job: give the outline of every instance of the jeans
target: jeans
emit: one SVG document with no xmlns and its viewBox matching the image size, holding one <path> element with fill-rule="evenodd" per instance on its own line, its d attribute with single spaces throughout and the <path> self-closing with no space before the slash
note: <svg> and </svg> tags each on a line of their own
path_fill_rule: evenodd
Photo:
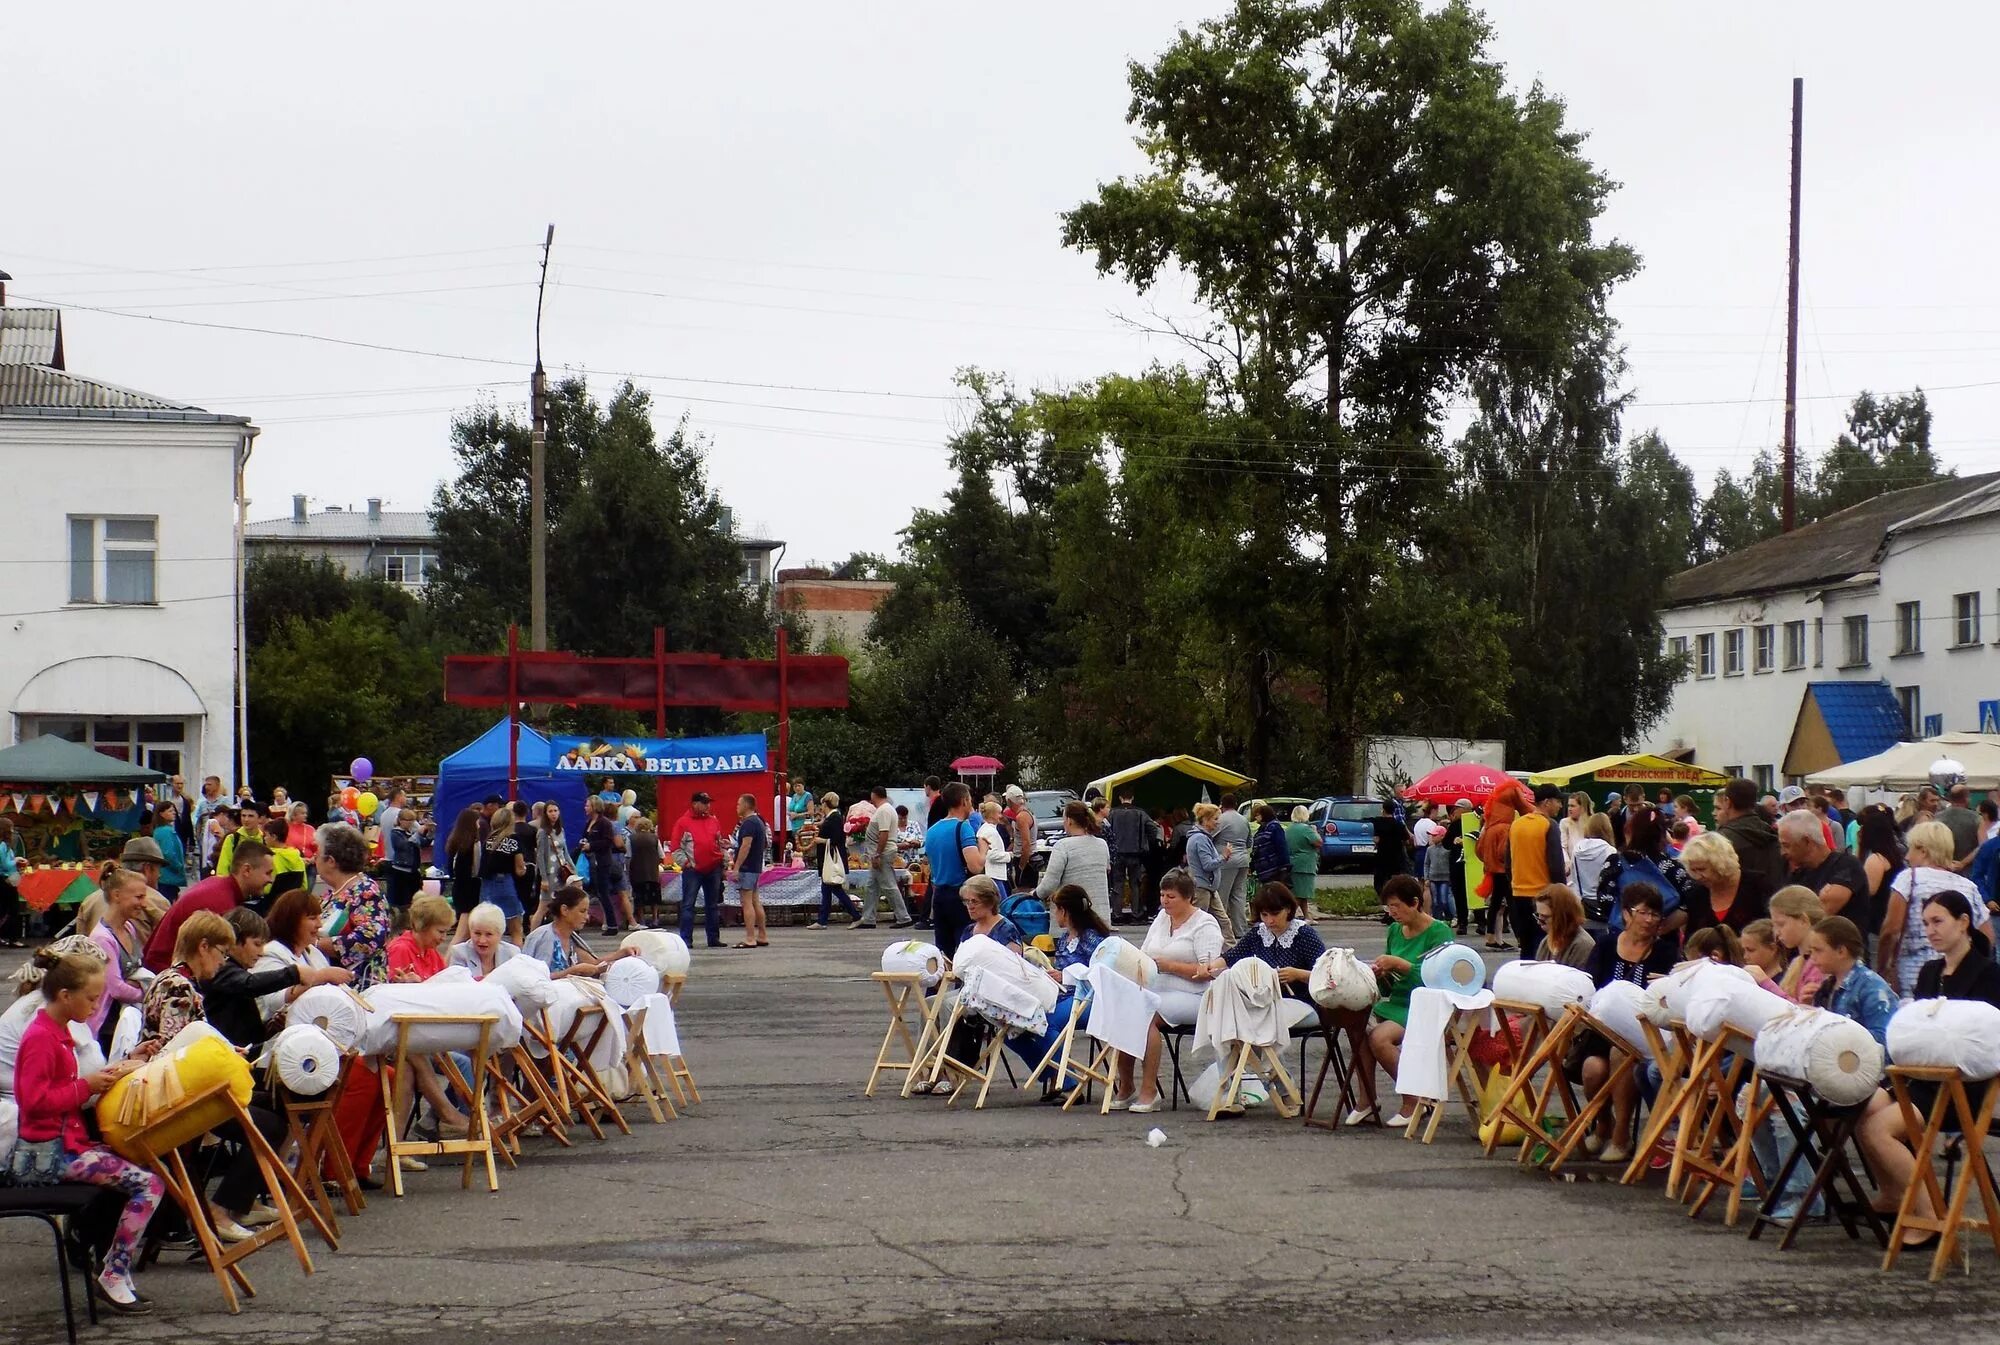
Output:
<svg viewBox="0 0 2000 1345">
<path fill-rule="evenodd" d="M 1767 1177 L 1774 1179 L 1785 1162 L 1790 1159 L 1796 1146 L 1792 1136 L 1783 1126 L 1775 1109 L 1752 1133 L 1753 1152 L 1760 1167 Z M 1795 1165 L 1783 1188 L 1781 1198 L 1774 1208 L 1783 1211 L 1788 1218 L 1796 1209 L 1812 1179 L 1812 1170 L 1804 1156 Z M 1816 1198 L 1811 1212 L 1815 1217 L 1824 1214 L 1824 1194 Z"/>
<path fill-rule="evenodd" d="M 1114 912 L 1121 911 L 1137 914 L 1143 911 L 1146 903 L 1147 888 L 1146 857 L 1142 854 L 1120 854 L 1112 858 L 1109 877 L 1109 893 Z"/>
<path fill-rule="evenodd" d="M 862 907 L 861 922 L 872 923 L 877 920 L 884 891 L 888 895 L 897 923 L 909 922 L 909 914 L 896 878 L 893 851 L 886 847 L 871 858 L 868 889 Z M 932 897 L 933 917 L 935 921 L 936 897 Z"/>
<path fill-rule="evenodd" d="M 703 897 L 705 906 L 704 916 L 707 945 L 712 948 L 721 946 L 722 891 L 722 868 L 718 866 L 706 871 L 689 868 L 682 871 L 679 928 L 682 939 L 691 945 L 696 897 Z"/>
<path fill-rule="evenodd" d="M 960 886 L 956 884 L 937 884 L 932 887 L 931 914 L 936 945 L 948 959 L 954 956 L 966 930 L 970 925 L 970 919 L 960 894 Z"/>
<path fill-rule="evenodd" d="M 818 919 L 819 925 L 826 925 L 829 921 L 834 901 L 837 899 L 853 920 L 859 922 L 863 916 L 860 908 L 849 898 L 843 885 L 838 885 L 822 880 Z"/>
<path fill-rule="evenodd" d="M 1453 922 L 1456 917 L 1452 887 L 1449 881 L 1439 880 L 1431 880 L 1428 885 L 1431 893 L 1432 903 L 1431 915 L 1436 919 L 1449 923 Z"/>
</svg>

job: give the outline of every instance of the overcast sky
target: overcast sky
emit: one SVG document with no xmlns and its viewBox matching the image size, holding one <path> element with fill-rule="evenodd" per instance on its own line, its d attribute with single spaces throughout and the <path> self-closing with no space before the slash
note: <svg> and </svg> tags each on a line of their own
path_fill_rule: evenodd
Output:
<svg viewBox="0 0 2000 1345">
<path fill-rule="evenodd" d="M 932 4 L 345 5 L 314 10 L 191 2 L 174 5 L 16 6 L 7 18 L 5 84 L 10 116 L 0 250 L 12 302 L 62 302 L 72 371 L 246 415 L 264 427 L 249 476 L 253 518 L 284 515 L 294 491 L 324 503 L 423 508 L 449 467 L 449 415 L 483 396 L 524 403 L 539 239 L 558 225 L 543 344 L 551 371 L 645 375 L 663 430 L 684 413 L 711 441 L 710 476 L 743 521 L 789 542 L 785 565 L 893 548 L 911 512 L 941 497 L 955 370 L 969 364 L 1047 386 L 1175 356 L 1174 346 L 1130 330 L 1147 305 L 1058 244 L 1057 213 L 1141 162 L 1125 122 L 1124 67 L 1223 5 L 1179 0 L 1020 1 L 1000 8 Z M 1989 69 L 2000 12 L 1967 2 L 1885 11 L 1864 3 L 1593 5 L 1514 0 L 1487 5 L 1510 76 L 1563 96 L 1595 162 L 1622 184 L 1602 225 L 1639 249 L 1645 271 L 1618 293 L 1638 402 L 1627 430 L 1656 426 L 1703 477 L 1779 441 L 1790 79 L 1807 78 L 1801 441 L 1823 446 L 1855 389 L 1931 388 L 1940 454 L 1963 472 L 2000 467 L 2000 384 L 2000 350 L 2000 276 L 1993 265 L 1995 104 Z M 307 333 L 434 354 L 397 353 L 184 323 Z"/>
</svg>

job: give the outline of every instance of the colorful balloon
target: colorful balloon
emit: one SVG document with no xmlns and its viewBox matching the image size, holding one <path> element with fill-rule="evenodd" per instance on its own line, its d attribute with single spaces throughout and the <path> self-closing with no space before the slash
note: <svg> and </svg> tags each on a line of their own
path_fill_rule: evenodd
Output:
<svg viewBox="0 0 2000 1345">
<path fill-rule="evenodd" d="M 371 790 L 359 794 L 354 806 L 363 817 L 370 817 L 376 812 L 379 802 L 377 797 Z"/>
<path fill-rule="evenodd" d="M 365 784 L 372 778 L 373 772 L 372 762 L 364 756 L 353 760 L 350 767 L 350 774 L 357 783 Z"/>
<path fill-rule="evenodd" d="M 360 796 L 360 791 L 351 785 L 342 790 L 340 796 L 342 807 L 353 811 Z"/>
</svg>

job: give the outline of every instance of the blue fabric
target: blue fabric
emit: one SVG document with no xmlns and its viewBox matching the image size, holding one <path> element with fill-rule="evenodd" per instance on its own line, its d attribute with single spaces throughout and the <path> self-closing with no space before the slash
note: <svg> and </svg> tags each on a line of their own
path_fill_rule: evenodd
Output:
<svg viewBox="0 0 2000 1345">
<path fill-rule="evenodd" d="M 1288 842 L 1281 824 L 1274 819 L 1259 827 L 1251 843 L 1251 870 L 1261 882 L 1289 882 L 1291 871 Z"/>
<path fill-rule="evenodd" d="M 490 794 L 508 795 L 508 722 L 504 717 L 479 738 L 440 761 L 432 809 L 443 835 L 464 808 L 479 803 Z M 536 802 L 555 801 L 562 812 L 566 837 L 572 853 L 579 850 L 586 790 L 581 776 L 557 777 L 552 769 L 548 739 L 524 722 L 519 725 L 516 766 L 519 796 L 524 808 Z"/>
<path fill-rule="evenodd" d="M 171 886 L 177 889 L 186 885 L 185 850 L 178 834 L 172 825 L 163 825 L 154 829 L 153 836 L 164 857 L 161 873 L 161 888 Z"/>
<path fill-rule="evenodd" d="M 1003 918 L 1030 939 L 1051 932 L 1051 918 L 1048 906 L 1032 892 L 1026 891 L 1012 896 L 1008 895 L 1004 884 L 1001 884 L 1001 911 Z"/>
<path fill-rule="evenodd" d="M 1105 937 L 1093 931 L 1086 931 L 1080 934 L 1065 934 L 1058 937 L 1056 951 L 1052 961 L 1053 968 L 1059 973 L 1070 965 L 1087 965 Z"/>
<path fill-rule="evenodd" d="M 1982 843 L 1973 856 L 1967 875 L 1979 888 L 1983 898 L 1989 903 L 1995 900 L 1995 888 L 1996 878 L 2000 878 L 2000 836 Z"/>
<path fill-rule="evenodd" d="M 1836 987 L 1830 979 L 1821 983 L 1813 998 L 1816 1006 L 1852 1019 L 1865 1027 L 1878 1043 L 1886 1047 L 1886 1032 L 1889 1021 L 1899 1006 L 1898 998 L 1882 977 L 1867 966 L 1857 964 Z"/>
<path fill-rule="evenodd" d="M 1817 704 L 1840 761 L 1849 762 L 1877 754 L 1895 745 L 1907 736 L 1907 721 L 1894 692 L 1886 681 L 1841 681 L 1809 683 L 1807 691 Z"/>
<path fill-rule="evenodd" d="M 962 850 L 976 843 L 976 829 L 969 819 L 946 817 L 929 827 L 925 836 L 925 849 L 930 865 L 931 882 L 939 886 L 955 888 L 962 886 L 969 876 Z"/>
<path fill-rule="evenodd" d="M 1083 1016 L 1077 1021 L 1080 1033 L 1088 1020 L 1088 998 L 1073 994 L 1064 994 L 1048 1014 L 1046 1031 L 1038 1037 L 1023 1034 L 1009 1035 L 1007 1045 L 1031 1069 L 1037 1066 L 1055 1045 L 1072 1015 L 1076 1013 L 1081 1001 Z M 1081 1037 L 1073 1044 L 1072 1063 L 1087 1062 L 1094 1048 L 1094 1043 Z M 1077 1075 L 1058 1081 L 1056 1087 L 1067 1092 L 1083 1080 Z"/>
<path fill-rule="evenodd" d="M 1219 882 L 1220 855 L 1210 834 L 1198 827 L 1188 834 L 1186 858 L 1188 868 L 1197 888 L 1212 891 L 1217 890 Z"/>
</svg>

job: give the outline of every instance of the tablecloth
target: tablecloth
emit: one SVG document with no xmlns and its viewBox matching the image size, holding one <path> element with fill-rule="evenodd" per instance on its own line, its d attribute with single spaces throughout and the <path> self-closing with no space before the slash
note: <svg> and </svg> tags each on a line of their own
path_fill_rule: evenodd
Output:
<svg viewBox="0 0 2000 1345">
<path fill-rule="evenodd" d="M 1489 1010 L 1495 996 L 1490 989 L 1483 989 L 1474 994 L 1462 995 L 1422 986 L 1412 992 L 1409 1015 L 1401 1045 L 1401 1054 L 1396 1081 L 1396 1090 L 1401 1096 L 1442 1100 L 1449 1096 L 1449 1074 L 1445 1037 L 1456 1011 Z"/>
<path fill-rule="evenodd" d="M 79 868 L 43 868 L 24 871 L 17 886 L 27 906 L 37 912 L 45 911 L 56 905 L 73 905 L 81 903 L 97 888 L 86 871 Z"/>
<path fill-rule="evenodd" d="M 786 907 L 816 905 L 820 894 L 820 882 L 817 872 L 794 865 L 766 870 L 759 878 L 758 893 L 765 905 Z M 724 901 L 727 906 L 740 906 L 740 897 L 733 887 L 724 883 Z M 675 886 L 665 895 L 677 899 L 677 879 Z"/>
</svg>

